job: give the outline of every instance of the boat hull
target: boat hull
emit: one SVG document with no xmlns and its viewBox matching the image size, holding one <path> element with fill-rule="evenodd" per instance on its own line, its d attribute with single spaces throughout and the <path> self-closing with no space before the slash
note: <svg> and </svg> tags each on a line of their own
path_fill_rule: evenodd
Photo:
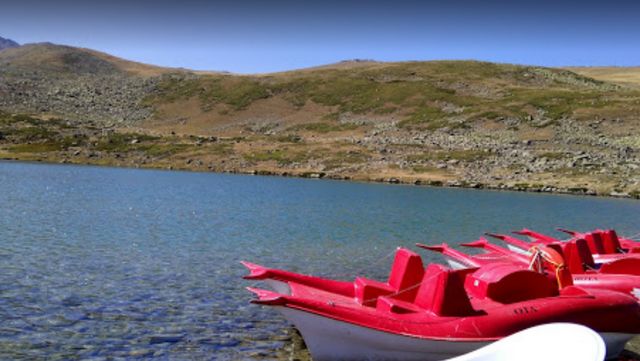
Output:
<svg viewBox="0 0 640 361">
<path fill-rule="evenodd" d="M 343 322 L 302 311 L 284 307 L 277 307 L 280 312 L 299 330 L 302 335 L 314 361 L 354 360 L 393 360 L 420 361 L 441 360 L 470 352 L 486 345 L 491 342 L 458 342 L 422 339 L 384 332 Z"/>
<path fill-rule="evenodd" d="M 372 361 L 431 361 L 442 360 L 466 354 L 489 344 L 493 340 L 481 341 L 467 341 L 426 339 L 385 332 L 352 324 L 303 311 L 282 306 L 276 306 L 286 319 L 296 327 L 302 335 L 314 361 L 332 361 L 336 360 L 353 361 L 367 360 Z M 627 341 L 635 335 L 622 333 L 599 333 L 606 345 L 608 359 L 616 357 L 621 353 Z"/>
</svg>

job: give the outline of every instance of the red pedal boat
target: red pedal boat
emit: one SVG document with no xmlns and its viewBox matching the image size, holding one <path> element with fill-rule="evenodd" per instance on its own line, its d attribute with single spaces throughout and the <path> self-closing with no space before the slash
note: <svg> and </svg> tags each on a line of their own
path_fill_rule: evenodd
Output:
<svg viewBox="0 0 640 361">
<path fill-rule="evenodd" d="M 543 245 L 554 247 L 560 252 L 565 253 L 568 262 L 582 263 L 582 267 L 577 266 L 572 269 L 572 273 L 596 272 L 603 274 L 624 274 L 640 276 L 640 253 L 606 253 L 617 249 L 621 250 L 615 231 L 608 231 L 602 234 L 597 231 L 586 234 L 582 234 L 566 241 L 562 241 L 546 236 L 530 243 L 508 235 L 487 233 L 488 235 L 501 240 L 508 244 L 510 249 L 517 253 L 528 254 L 528 250 L 537 245 Z M 534 234 L 539 238 L 541 234 L 525 229 L 516 233 L 529 235 Z M 637 252 L 633 248 L 631 252 Z M 584 271 L 579 270 L 584 267 Z"/>
<path fill-rule="evenodd" d="M 596 264 L 602 264 L 616 261 L 622 258 L 640 258 L 640 244 L 634 240 L 618 236 L 614 229 L 602 230 L 598 229 L 593 231 L 584 233 L 560 228 L 558 230 L 573 236 L 569 239 L 564 241 L 541 233 L 530 230 L 526 228 L 513 233 L 527 236 L 534 243 L 545 244 L 566 243 L 570 243 L 583 238 L 587 243 L 589 249 Z"/>
<path fill-rule="evenodd" d="M 549 244 L 543 247 L 533 246 L 527 251 L 522 250 L 518 252 L 492 244 L 484 237 L 476 241 L 462 244 L 463 246 L 483 249 L 487 253 L 475 255 L 470 255 L 451 248 L 444 244 L 436 246 L 418 245 L 420 247 L 441 253 L 448 258 L 448 262 L 457 269 L 478 267 L 497 262 L 506 262 L 518 265 L 522 268 L 535 268 L 531 261 L 534 252 L 555 252 L 558 258 L 555 262 L 544 262 L 538 267 L 540 271 L 547 273 L 549 278 L 555 278 L 559 268 L 567 268 L 573 285 L 590 289 L 605 289 L 630 294 L 640 301 L 640 259 L 623 259 L 596 267 L 585 240 L 581 239 L 560 244 Z M 503 240 L 509 236 L 494 234 L 493 236 Z"/>
<path fill-rule="evenodd" d="M 251 271 L 244 279 L 265 281 L 273 290 L 247 288 L 258 297 L 251 302 L 276 308 L 299 329 L 314 360 L 439 360 L 463 354 L 524 329 L 537 325 L 553 322 L 570 322 L 584 325 L 597 331 L 605 340 L 609 357 L 614 357 L 622 350 L 626 341 L 640 332 L 640 305 L 631 297 L 622 293 L 594 289 L 588 290 L 568 285 L 561 289 L 544 275 L 512 264 L 498 262 L 475 268 L 456 270 L 437 264 L 431 264 L 425 269 L 419 254 L 399 247 L 387 283 L 359 277 L 352 282 L 339 281 L 267 268 L 247 262 L 242 263 Z"/>
</svg>

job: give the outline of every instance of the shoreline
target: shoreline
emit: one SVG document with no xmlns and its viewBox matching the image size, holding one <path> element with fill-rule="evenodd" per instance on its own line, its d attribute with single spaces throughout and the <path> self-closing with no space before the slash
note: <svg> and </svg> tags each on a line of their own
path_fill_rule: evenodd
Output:
<svg viewBox="0 0 640 361">
<path fill-rule="evenodd" d="M 247 175 L 325 180 L 342 181 L 356 183 L 366 183 L 440 188 L 499 191 L 504 192 L 539 193 L 554 195 L 584 196 L 621 199 L 640 200 L 640 195 L 631 195 L 626 193 L 614 194 L 601 194 L 581 188 L 558 188 L 554 187 L 528 188 L 504 185 L 496 185 L 477 183 L 471 183 L 463 181 L 451 181 L 447 182 L 437 181 L 426 181 L 418 179 L 414 180 L 392 177 L 358 176 L 354 177 L 345 175 L 333 174 L 327 174 L 323 172 L 306 171 L 302 172 L 278 171 L 259 169 L 204 169 L 176 166 L 159 166 L 152 164 L 134 164 L 128 165 L 109 162 L 74 162 L 68 159 L 54 160 L 36 158 L 30 159 L 23 159 L 16 157 L 8 157 L 0 156 L 0 162 L 30 163 L 37 164 L 107 167 L 127 169 L 157 170 L 161 171 L 190 172 L 224 174 Z"/>
</svg>

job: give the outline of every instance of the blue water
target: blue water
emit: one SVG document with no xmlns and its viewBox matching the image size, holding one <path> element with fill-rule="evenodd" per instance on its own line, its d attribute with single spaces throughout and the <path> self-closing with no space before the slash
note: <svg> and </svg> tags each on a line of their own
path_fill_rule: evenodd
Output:
<svg viewBox="0 0 640 361">
<path fill-rule="evenodd" d="M 629 235 L 640 232 L 640 202 L 631 200 L 370 184 L 284 178 L 1 162 L 0 167 L 0 359 L 90 359 L 229 360 L 275 359 L 289 343 L 286 322 L 273 311 L 248 304 L 251 295 L 243 289 L 251 283 L 240 279 L 246 270 L 238 263 L 241 259 L 297 271 L 348 279 L 356 273 L 382 278 L 391 262 L 390 254 L 396 246 L 412 246 L 414 242 L 472 241 L 486 231 L 507 231 L 525 226 L 550 233 L 555 226 L 585 230 L 601 227 L 615 227 L 620 233 Z"/>
</svg>

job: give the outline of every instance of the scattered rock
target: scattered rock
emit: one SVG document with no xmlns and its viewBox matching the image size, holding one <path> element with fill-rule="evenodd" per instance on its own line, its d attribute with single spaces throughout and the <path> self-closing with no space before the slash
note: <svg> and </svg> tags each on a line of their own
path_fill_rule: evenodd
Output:
<svg viewBox="0 0 640 361">
<path fill-rule="evenodd" d="M 609 193 L 609 196 L 614 197 L 626 198 L 630 198 L 631 197 L 629 193 L 625 192 L 624 192 L 613 191 Z"/>
</svg>

